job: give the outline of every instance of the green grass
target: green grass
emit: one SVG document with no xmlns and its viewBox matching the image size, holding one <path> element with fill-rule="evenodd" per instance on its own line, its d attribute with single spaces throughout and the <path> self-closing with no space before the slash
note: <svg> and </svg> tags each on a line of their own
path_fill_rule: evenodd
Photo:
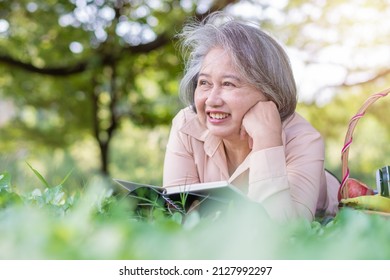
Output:
<svg viewBox="0 0 390 280">
<path fill-rule="evenodd" d="M 65 179 L 59 185 L 51 186 L 42 181 L 42 187 L 26 193 L 19 192 L 17 186 L 12 185 L 12 179 L 8 173 L 1 173 L 0 178 L 0 255 L 0 259 L 146 259 L 390 259 L 390 245 L 388 241 L 390 234 L 390 219 L 365 213 L 347 208 L 340 211 L 336 217 L 325 225 L 318 222 L 293 221 L 283 224 L 278 224 L 268 219 L 259 205 L 231 205 L 221 212 L 201 216 L 195 211 L 185 214 L 167 211 L 161 202 L 149 197 L 143 207 L 137 207 L 137 202 L 121 193 L 114 193 L 110 183 L 103 180 L 93 180 L 77 190 L 67 191 Z"/>
</svg>

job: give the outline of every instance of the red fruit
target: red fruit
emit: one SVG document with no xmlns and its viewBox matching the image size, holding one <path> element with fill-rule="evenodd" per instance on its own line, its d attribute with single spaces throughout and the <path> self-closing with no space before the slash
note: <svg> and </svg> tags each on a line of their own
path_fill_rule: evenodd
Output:
<svg viewBox="0 0 390 280">
<path fill-rule="evenodd" d="M 351 198 L 361 196 L 369 195 L 373 195 L 374 191 L 369 187 L 363 183 L 357 180 L 349 177 L 344 187 L 344 189 L 345 187 L 347 192 L 343 192 L 344 196 L 339 190 L 338 197 L 339 201 L 343 198 Z"/>
</svg>

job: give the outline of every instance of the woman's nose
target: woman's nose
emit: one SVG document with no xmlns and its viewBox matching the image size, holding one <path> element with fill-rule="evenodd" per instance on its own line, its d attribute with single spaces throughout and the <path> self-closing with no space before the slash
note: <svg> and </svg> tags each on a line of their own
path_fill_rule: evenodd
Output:
<svg viewBox="0 0 390 280">
<path fill-rule="evenodd" d="M 221 96 L 221 91 L 219 87 L 215 87 L 215 85 L 209 92 L 209 93 L 205 102 L 206 105 L 212 107 L 222 106 L 223 104 L 223 100 Z"/>
</svg>

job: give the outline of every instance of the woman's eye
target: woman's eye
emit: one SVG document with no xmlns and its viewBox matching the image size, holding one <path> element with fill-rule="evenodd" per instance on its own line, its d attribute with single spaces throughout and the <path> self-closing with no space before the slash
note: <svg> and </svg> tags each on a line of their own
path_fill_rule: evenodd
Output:
<svg viewBox="0 0 390 280">
<path fill-rule="evenodd" d="M 203 80 L 199 80 L 198 85 L 202 86 L 203 85 L 207 85 L 207 81 Z"/>
<path fill-rule="evenodd" d="M 230 82 L 223 82 L 223 86 L 227 86 L 228 87 L 233 86 L 235 85 Z"/>
</svg>

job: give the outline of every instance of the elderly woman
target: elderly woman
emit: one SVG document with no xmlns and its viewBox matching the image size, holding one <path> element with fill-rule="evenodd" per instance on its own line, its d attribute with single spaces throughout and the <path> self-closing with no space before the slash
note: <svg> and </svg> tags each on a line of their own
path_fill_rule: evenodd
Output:
<svg viewBox="0 0 390 280">
<path fill-rule="evenodd" d="M 295 112 L 297 100 L 295 82 L 288 57 L 280 45 L 268 35 L 249 23 L 244 23 L 220 13 L 210 15 L 201 23 L 187 24 L 180 35 L 183 40 L 183 46 L 190 51 L 185 73 L 180 85 L 180 94 L 188 106 L 177 114 L 173 121 L 165 157 L 163 185 L 167 187 L 177 185 L 227 180 L 247 194 L 248 198 L 262 205 L 270 217 L 280 220 L 302 217 L 312 221 L 317 211 L 324 211 L 333 214 L 337 208 L 337 194 L 338 182 L 334 181 L 332 186 L 328 186 L 324 166 L 324 144 L 320 134 L 302 117 Z"/>
</svg>

